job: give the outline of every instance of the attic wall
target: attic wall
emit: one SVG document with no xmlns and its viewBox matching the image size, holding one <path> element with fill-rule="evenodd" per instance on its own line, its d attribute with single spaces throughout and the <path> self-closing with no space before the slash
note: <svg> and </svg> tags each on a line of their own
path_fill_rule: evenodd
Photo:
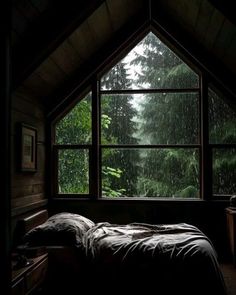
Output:
<svg viewBox="0 0 236 295">
<path fill-rule="evenodd" d="M 45 187 L 45 128 L 44 126 L 45 122 L 44 109 L 40 102 L 25 89 L 24 88 L 20 88 L 12 94 L 11 121 L 11 145 L 12 149 L 11 156 L 11 201 L 12 231 L 14 231 L 14 225 L 17 219 L 21 215 L 36 209 L 46 204 Z M 37 130 L 37 172 L 22 172 L 19 168 L 20 154 L 19 131 L 18 126 L 20 122 L 35 127 Z"/>
</svg>

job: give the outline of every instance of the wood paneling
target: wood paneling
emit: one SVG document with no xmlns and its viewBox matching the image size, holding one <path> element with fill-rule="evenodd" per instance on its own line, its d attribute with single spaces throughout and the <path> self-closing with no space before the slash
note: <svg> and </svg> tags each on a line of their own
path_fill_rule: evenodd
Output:
<svg viewBox="0 0 236 295">
<path fill-rule="evenodd" d="M 195 26 L 198 20 L 199 16 L 199 11 L 201 7 L 201 3 L 205 1 L 201 0 L 192 0 L 194 1 L 182 0 L 178 1 L 178 6 L 175 1 L 169 0 L 162 0 L 161 2 L 162 8 L 164 11 L 174 19 L 178 19 L 178 23 L 185 28 L 187 32 L 194 32 Z"/>
<path fill-rule="evenodd" d="M 13 198 L 11 203 L 13 208 L 23 207 L 33 203 L 36 203 L 44 199 L 45 198 L 43 194 L 33 194 L 25 196 L 24 196 L 20 198 Z"/>
<path fill-rule="evenodd" d="M 221 28 L 221 29 L 218 34 L 213 47 L 214 53 L 218 58 L 221 58 L 225 53 L 225 52 L 230 45 L 236 32 L 235 27 L 231 22 L 226 19 L 225 19 Z"/>
<path fill-rule="evenodd" d="M 42 63 L 36 71 L 39 76 L 50 85 L 54 86 L 52 87 L 56 87 L 59 85 L 65 80 L 66 76 L 65 71 L 64 73 L 60 67 L 50 58 L 48 58 Z"/>
<path fill-rule="evenodd" d="M 199 8 L 198 15 L 193 29 L 195 33 L 195 34 L 199 41 L 204 40 L 204 37 L 206 33 L 207 28 L 208 28 L 210 23 L 211 17 L 214 11 L 214 7 L 211 5 L 206 1 L 201 1 Z M 189 17 L 191 18 L 191 13 L 189 13 Z"/>
<path fill-rule="evenodd" d="M 221 13 L 217 10 L 215 8 L 210 18 L 209 26 L 206 28 L 205 29 L 205 33 L 204 40 L 201 41 L 205 44 L 206 49 L 210 51 L 219 32 L 222 26 L 225 19 Z"/>
<path fill-rule="evenodd" d="M 39 12 L 39 17 L 36 17 L 34 22 L 28 24 L 23 22 L 23 14 L 13 15 L 13 23 L 19 22 L 19 27 L 24 26 L 24 34 L 22 34 L 20 41 L 12 50 L 12 56 L 14 68 L 13 75 L 13 82 L 12 84 L 14 89 L 18 87 L 22 81 L 40 65 L 42 61 L 48 57 L 84 20 L 104 2 L 104 0 L 99 0 L 81 1 L 73 0 L 69 2 L 59 1 L 46 1 L 48 0 L 40 1 L 32 0 L 31 3 Z M 15 6 L 12 7 L 17 10 Z"/>
<path fill-rule="evenodd" d="M 126 2 L 126 9 L 128 13 L 129 16 L 131 17 L 139 11 L 141 11 L 145 6 L 145 4 L 146 0 L 135 0 L 137 1 L 129 0 L 125 0 Z"/>
<path fill-rule="evenodd" d="M 31 209 L 42 205 L 41 201 L 45 200 L 46 196 L 45 195 L 45 112 L 42 103 L 39 103 L 38 98 L 36 98 L 27 92 L 26 88 L 22 87 L 12 95 L 11 122 L 11 153 L 12 157 L 11 166 L 11 201 L 12 209 L 15 213 L 19 209 L 21 213 Z M 25 173 L 20 171 L 19 166 L 20 157 L 19 136 L 17 126 L 18 122 L 23 122 L 36 128 L 38 133 L 37 144 L 37 171 L 34 173 Z"/>
<path fill-rule="evenodd" d="M 70 74 L 74 72 L 81 63 L 82 61 L 78 53 L 69 40 L 66 40 L 52 53 L 51 58 L 65 73 L 69 75 Z"/>
<path fill-rule="evenodd" d="M 44 120 L 45 115 L 44 114 L 44 109 L 42 105 L 39 105 L 38 102 L 36 106 L 35 103 L 35 102 L 30 96 L 26 96 L 26 94 L 18 92 L 18 93 L 14 95 L 14 99 L 12 101 L 12 110 L 23 113 L 29 115 L 35 119 L 38 120 Z M 15 116 L 12 117 L 15 118 Z"/>
<path fill-rule="evenodd" d="M 88 24 L 93 35 L 96 43 L 94 44 L 97 49 L 109 39 L 111 35 L 112 31 L 111 26 L 110 28 L 109 17 L 107 7 L 104 3 L 88 18 Z"/>
<path fill-rule="evenodd" d="M 123 0 L 119 0 L 115 1 L 111 0 L 107 0 L 107 6 L 109 11 L 110 17 L 111 21 L 112 19 L 113 29 L 116 30 L 120 29 L 123 24 L 127 21 L 129 15 L 128 14 L 127 3 Z"/>
<path fill-rule="evenodd" d="M 94 37 L 91 32 L 87 21 L 86 20 L 83 24 L 70 35 L 68 39 L 69 41 L 74 47 L 78 53 L 80 57 L 84 60 L 88 59 L 88 57 L 92 55 L 95 50 L 95 47 L 93 46 L 94 42 Z"/>
<path fill-rule="evenodd" d="M 52 85 L 51 85 L 43 79 L 41 77 L 37 72 L 35 72 L 31 74 L 28 79 L 27 79 L 21 84 L 26 88 L 28 88 L 35 97 L 41 99 L 41 100 L 43 104 L 47 96 L 48 95 L 52 93 L 53 89 Z"/>
</svg>

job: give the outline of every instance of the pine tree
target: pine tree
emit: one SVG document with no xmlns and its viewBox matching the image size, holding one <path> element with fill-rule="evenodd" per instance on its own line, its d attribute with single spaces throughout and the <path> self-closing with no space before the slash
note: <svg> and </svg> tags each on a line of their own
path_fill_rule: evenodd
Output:
<svg viewBox="0 0 236 295">
<path fill-rule="evenodd" d="M 141 129 L 141 136 L 147 139 L 146 142 L 150 144 L 189 144 L 198 143 L 198 99 L 197 94 L 187 93 L 169 93 L 164 91 L 161 93 L 154 93 L 146 95 L 145 101 L 142 105 L 142 111 L 140 115 Z M 198 156 L 196 150 L 176 149 L 168 149 L 152 149 L 146 152 L 144 156 L 145 161 L 142 168 L 144 176 L 140 177 L 139 187 L 143 194 L 147 196 L 171 196 L 175 195 L 192 197 L 196 197 L 199 183 Z M 137 73 L 136 83 L 138 88 L 161 89 L 176 89 L 193 88 L 198 86 L 198 78 L 186 64 L 180 59 L 153 34 L 149 33 L 139 46 L 143 47 L 142 52 L 137 54 L 132 62 L 133 65 L 137 66 L 141 69 L 141 73 Z"/>
<path fill-rule="evenodd" d="M 136 144 L 137 140 L 134 136 L 136 129 L 136 123 L 132 120 L 136 114 L 136 112 L 131 103 L 132 99 L 132 95 L 122 94 L 108 94 L 102 96 L 101 100 L 102 116 L 102 120 L 107 120 L 107 124 L 102 124 L 102 143 L 107 144 Z M 133 196 L 136 192 L 136 185 L 137 173 L 136 164 L 138 156 L 137 152 L 124 149 L 103 149 L 103 186 L 104 194 L 108 194 L 110 196 Z M 121 61 L 108 72 L 102 79 L 102 87 L 106 89 L 119 90 L 130 88 L 131 84 L 127 71 L 125 63 Z"/>
</svg>

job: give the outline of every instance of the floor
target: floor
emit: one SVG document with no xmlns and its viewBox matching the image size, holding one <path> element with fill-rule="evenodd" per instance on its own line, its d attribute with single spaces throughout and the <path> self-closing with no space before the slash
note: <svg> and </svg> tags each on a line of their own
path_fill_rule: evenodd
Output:
<svg viewBox="0 0 236 295">
<path fill-rule="evenodd" d="M 226 263 L 228 264 L 221 264 L 221 267 L 222 271 L 225 281 L 227 287 L 228 295 L 236 295 L 236 266 L 232 266 L 234 265 L 232 264 Z"/>
</svg>

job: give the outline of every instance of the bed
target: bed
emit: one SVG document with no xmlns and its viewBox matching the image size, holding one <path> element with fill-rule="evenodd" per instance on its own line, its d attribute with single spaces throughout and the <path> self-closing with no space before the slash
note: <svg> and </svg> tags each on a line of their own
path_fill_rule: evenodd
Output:
<svg viewBox="0 0 236 295">
<path fill-rule="evenodd" d="M 196 227 L 187 223 L 169 224 L 147 224 L 143 223 L 115 224 L 104 222 L 96 223 L 82 215 L 65 212 L 53 215 L 49 218 L 40 219 L 40 224 L 34 223 L 27 227 L 29 220 L 22 221 L 26 230 L 23 236 L 23 241 L 27 247 L 45 247 L 49 253 L 49 268 L 51 264 L 48 287 L 49 293 L 56 290 L 62 294 L 78 294 L 73 290 L 77 290 L 83 293 L 90 294 L 94 291 L 98 294 L 158 294 L 162 295 L 173 294 L 204 294 L 225 295 L 226 291 L 224 282 L 217 258 L 217 254 L 212 243 L 207 236 Z M 46 213 L 42 210 L 41 215 Z"/>
</svg>

